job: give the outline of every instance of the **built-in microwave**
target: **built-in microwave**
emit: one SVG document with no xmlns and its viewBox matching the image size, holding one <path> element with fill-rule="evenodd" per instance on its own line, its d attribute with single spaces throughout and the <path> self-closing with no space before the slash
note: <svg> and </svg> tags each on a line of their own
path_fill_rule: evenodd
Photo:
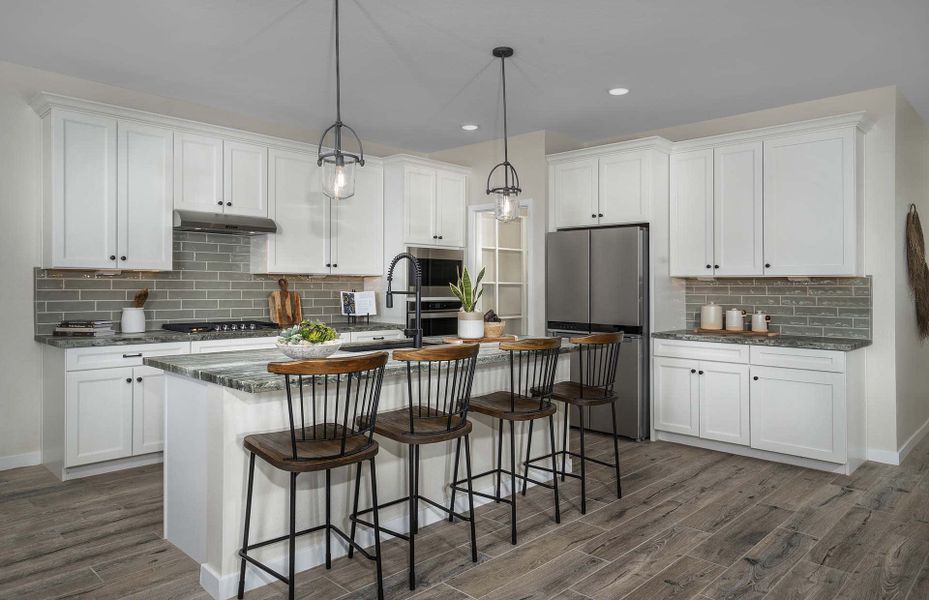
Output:
<svg viewBox="0 0 929 600">
<path fill-rule="evenodd" d="M 435 249 L 431 248 L 410 248 L 410 253 L 417 258 L 422 272 L 422 287 L 423 297 L 452 297 L 449 288 L 449 283 L 455 283 L 464 265 L 464 255 L 462 250 Z M 413 266 L 411 262 L 408 281 L 412 284 L 414 280 Z"/>
</svg>

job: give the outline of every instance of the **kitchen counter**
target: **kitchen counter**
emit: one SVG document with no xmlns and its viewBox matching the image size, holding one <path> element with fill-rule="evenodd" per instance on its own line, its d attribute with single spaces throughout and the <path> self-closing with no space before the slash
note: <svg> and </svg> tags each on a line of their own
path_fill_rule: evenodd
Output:
<svg viewBox="0 0 929 600">
<path fill-rule="evenodd" d="M 117 334 L 104 337 L 58 337 L 51 335 L 37 335 L 34 339 L 38 342 L 62 349 L 142 344 L 182 342 L 270 337 L 276 336 L 279 330 L 229 331 L 213 331 L 197 333 L 184 333 L 158 329 L 135 334 Z M 327 323 L 339 333 L 405 329 L 402 324 L 381 322 L 350 324 L 342 322 Z"/>
<path fill-rule="evenodd" d="M 143 364 L 171 373 L 249 393 L 258 393 L 280 391 L 284 389 L 284 377 L 269 373 L 266 366 L 270 362 L 284 362 L 292 360 L 286 356 L 278 349 L 266 349 L 169 356 L 149 357 L 144 359 Z M 507 362 L 509 353 L 494 346 L 482 347 L 478 360 L 477 367 Z M 385 368 L 385 378 L 406 373 L 405 363 L 390 359 Z M 571 351 L 574 346 L 566 342 L 561 349 L 563 353 Z M 333 356 L 350 356 L 355 354 L 340 351 Z M 354 344 L 346 344 L 343 348 L 349 348 Z"/>
<path fill-rule="evenodd" d="M 731 334 L 714 334 L 696 333 L 691 330 L 687 329 L 653 333 L 650 337 L 658 339 L 670 339 L 699 342 L 703 342 L 798 348 L 837 351 L 851 351 L 871 345 L 871 340 L 842 338 L 782 335 L 773 337 L 751 336 L 746 336 Z"/>
</svg>

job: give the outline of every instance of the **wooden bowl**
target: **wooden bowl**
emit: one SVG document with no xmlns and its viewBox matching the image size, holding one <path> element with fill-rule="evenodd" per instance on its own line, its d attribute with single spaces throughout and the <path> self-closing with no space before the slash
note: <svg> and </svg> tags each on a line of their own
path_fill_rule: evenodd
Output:
<svg viewBox="0 0 929 600">
<path fill-rule="evenodd" d="M 493 338 L 500 337 L 504 332 L 506 323 L 502 321 L 498 323 L 494 322 L 485 322 L 484 327 L 485 333 L 485 337 L 489 338 Z"/>
</svg>

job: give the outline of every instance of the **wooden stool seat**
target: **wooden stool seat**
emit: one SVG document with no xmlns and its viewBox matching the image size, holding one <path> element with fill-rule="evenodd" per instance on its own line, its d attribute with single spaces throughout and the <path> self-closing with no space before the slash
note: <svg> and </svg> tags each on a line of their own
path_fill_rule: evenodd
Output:
<svg viewBox="0 0 929 600">
<path fill-rule="evenodd" d="M 290 429 L 267 433 L 247 435 L 244 441 L 245 448 L 278 469 L 298 473 L 320 471 L 357 463 L 373 458 L 378 452 L 379 448 L 377 442 L 369 440 L 368 436 L 349 433 L 346 437 L 345 450 L 342 454 L 341 443 L 342 426 L 333 424 L 320 425 L 306 427 L 306 440 L 297 439 L 297 459 L 293 458 Z"/>
<path fill-rule="evenodd" d="M 579 406 L 593 406 L 607 404 L 613 402 L 617 399 L 616 395 L 600 387 L 594 387 L 581 384 L 577 382 L 566 381 L 554 384 L 553 389 L 553 399 L 565 402 L 572 405 Z"/>
<path fill-rule="evenodd" d="M 414 408 L 413 427 L 411 431 L 410 411 L 407 407 L 378 414 L 375 425 L 375 433 L 389 439 L 406 444 L 429 444 L 455 440 L 472 432 L 472 423 L 458 415 L 449 416 L 448 414 L 430 407 L 423 407 L 421 411 Z M 419 416 L 420 411 L 423 416 Z"/>
<path fill-rule="evenodd" d="M 554 415 L 557 411 L 557 406 L 546 402 L 540 409 L 540 401 L 538 397 L 534 398 L 518 394 L 511 397 L 510 391 L 498 391 L 484 395 L 471 398 L 470 409 L 474 412 L 509 421 L 529 421 Z"/>
</svg>

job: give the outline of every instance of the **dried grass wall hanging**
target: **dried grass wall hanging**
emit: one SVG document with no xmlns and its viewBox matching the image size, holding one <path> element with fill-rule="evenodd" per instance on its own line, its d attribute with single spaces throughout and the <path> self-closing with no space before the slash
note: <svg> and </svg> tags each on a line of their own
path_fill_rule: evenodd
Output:
<svg viewBox="0 0 929 600">
<path fill-rule="evenodd" d="M 926 263 L 925 246 L 922 227 L 915 204 L 911 204 L 906 218 L 906 251 L 909 282 L 914 294 L 918 329 L 922 338 L 929 337 L 929 268 Z"/>
</svg>

